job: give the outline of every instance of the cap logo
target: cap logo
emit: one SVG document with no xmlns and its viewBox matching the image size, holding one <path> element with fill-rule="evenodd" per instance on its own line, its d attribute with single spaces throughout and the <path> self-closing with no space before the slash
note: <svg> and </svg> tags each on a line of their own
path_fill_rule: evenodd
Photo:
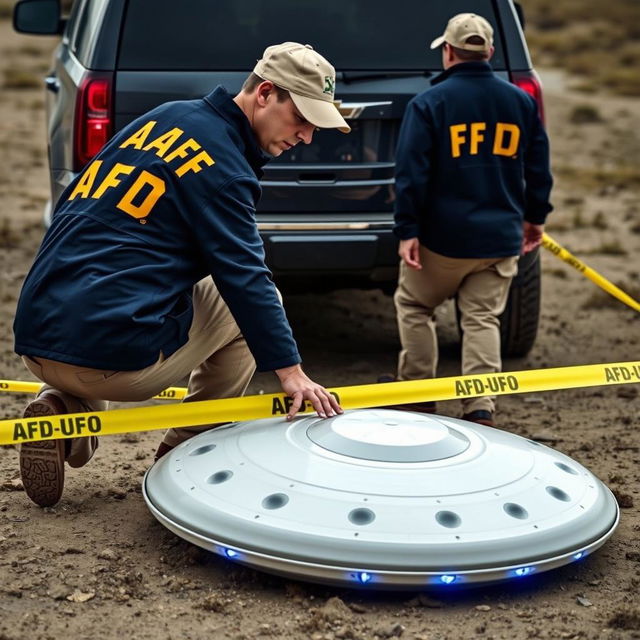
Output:
<svg viewBox="0 0 640 640">
<path fill-rule="evenodd" d="M 333 77 L 331 76 L 325 76 L 325 82 L 323 92 L 329 94 L 333 96 L 335 88 L 335 81 Z"/>
</svg>

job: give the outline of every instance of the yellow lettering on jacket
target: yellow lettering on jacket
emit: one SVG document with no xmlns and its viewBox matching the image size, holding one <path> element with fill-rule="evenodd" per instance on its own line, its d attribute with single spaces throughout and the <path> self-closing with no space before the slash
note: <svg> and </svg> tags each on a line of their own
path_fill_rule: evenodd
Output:
<svg viewBox="0 0 640 640">
<path fill-rule="evenodd" d="M 467 126 L 466 124 L 459 124 L 457 125 L 450 125 L 451 154 L 453 158 L 457 158 L 461 156 L 461 147 L 466 141 L 466 137 L 462 134 L 466 132 Z"/>
<path fill-rule="evenodd" d="M 203 150 L 198 154 L 192 157 L 179 167 L 176 170 L 176 176 L 181 177 L 190 170 L 196 173 L 200 172 L 202 169 L 201 162 L 209 166 L 215 164 L 214 160 L 209 155 L 206 151 Z"/>
<path fill-rule="evenodd" d="M 147 151 L 156 147 L 156 155 L 162 158 L 173 144 L 177 141 L 184 132 L 178 128 L 173 128 L 168 132 L 160 136 L 146 145 L 142 150 Z"/>
<path fill-rule="evenodd" d="M 496 131 L 494 140 L 493 151 L 494 155 L 509 156 L 515 156 L 518 147 L 520 136 L 520 130 L 518 126 L 513 124 L 498 122 L 496 126 Z M 508 135 L 508 144 L 505 146 L 505 135 Z"/>
<path fill-rule="evenodd" d="M 109 172 L 102 182 L 94 192 L 91 197 L 94 199 L 99 199 L 106 191 L 109 188 L 117 187 L 122 182 L 118 177 L 121 175 L 128 175 L 136 168 L 133 166 L 127 165 L 120 163 L 116 163 Z"/>
<path fill-rule="evenodd" d="M 135 149 L 140 150 L 145 142 L 149 134 L 155 125 L 157 121 L 149 121 L 144 125 L 135 133 L 125 141 L 121 144 L 119 148 L 125 148 L 132 145 Z"/>
<path fill-rule="evenodd" d="M 214 161 L 207 152 L 203 150 L 189 158 L 189 151 L 197 151 L 203 148 L 195 139 L 191 138 L 173 148 L 184 133 L 182 129 L 175 127 L 148 142 L 146 141 L 157 122 L 152 120 L 145 124 L 120 145 L 121 149 L 132 147 L 137 150 L 151 151 L 168 163 L 178 158 L 187 159 L 174 171 L 179 178 L 189 172 L 198 173 L 206 166 L 215 165 Z"/>
<path fill-rule="evenodd" d="M 114 188 L 119 188 L 117 208 L 137 219 L 146 218 L 167 189 L 165 181 L 156 175 L 137 166 L 117 162 L 112 165 L 102 180 L 98 183 L 98 173 L 103 171 L 103 160 L 90 163 L 78 181 L 69 197 L 69 201 L 77 197 L 99 199 Z M 182 129 L 175 127 L 148 140 L 157 123 L 154 119 L 144 124 L 132 135 L 119 145 L 120 149 L 133 149 L 154 154 L 166 163 L 179 159 L 178 168 L 172 168 L 178 179 L 191 172 L 198 173 L 208 166 L 214 165 L 215 161 L 194 138 L 190 138 L 182 143 L 181 138 L 185 133 Z M 124 181 L 124 175 L 132 177 Z"/>
<path fill-rule="evenodd" d="M 486 130 L 486 122 L 471 122 L 470 141 L 470 155 L 477 155 L 479 143 L 484 141 L 484 135 L 481 133 Z"/>
<path fill-rule="evenodd" d="M 192 138 L 190 138 L 174 150 L 163 159 L 168 163 L 175 159 L 177 157 L 183 158 L 187 156 L 187 150 L 197 150 L 201 148 L 201 145 Z"/>
<path fill-rule="evenodd" d="M 451 147 L 451 158 L 460 158 L 465 147 L 469 145 L 468 155 L 477 155 L 481 146 L 485 141 L 485 134 L 487 127 L 487 122 L 473 122 L 468 124 L 464 123 L 449 126 L 449 131 Z M 517 124 L 497 122 L 495 126 L 492 151 L 494 155 L 514 157 L 517 153 L 520 137 L 520 130 Z"/>
<path fill-rule="evenodd" d="M 166 192 L 166 186 L 164 180 L 144 170 L 143 170 L 134 183 L 125 194 L 116 206 L 129 215 L 135 218 L 143 218 L 147 216 L 160 197 Z M 145 187 L 151 187 L 140 204 L 135 204 L 134 199 L 138 196 Z"/>
<path fill-rule="evenodd" d="M 73 191 L 67 200 L 72 201 L 78 194 L 83 198 L 87 198 L 89 195 L 98 172 L 103 162 L 96 160 L 89 165 L 82 175 Z"/>
</svg>

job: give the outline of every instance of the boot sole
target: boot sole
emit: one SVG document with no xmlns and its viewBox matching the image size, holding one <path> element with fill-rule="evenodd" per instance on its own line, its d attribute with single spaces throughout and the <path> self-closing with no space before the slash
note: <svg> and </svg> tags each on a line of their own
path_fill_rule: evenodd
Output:
<svg viewBox="0 0 640 640">
<path fill-rule="evenodd" d="M 53 506 L 59 501 L 62 495 L 64 484 L 65 440 L 47 440 L 38 442 L 26 443 L 20 446 L 20 471 L 23 487 L 28 497 L 37 505 L 43 507 Z M 35 400 L 25 408 L 24 417 L 31 418 L 52 415 L 58 413 L 48 402 Z"/>
</svg>

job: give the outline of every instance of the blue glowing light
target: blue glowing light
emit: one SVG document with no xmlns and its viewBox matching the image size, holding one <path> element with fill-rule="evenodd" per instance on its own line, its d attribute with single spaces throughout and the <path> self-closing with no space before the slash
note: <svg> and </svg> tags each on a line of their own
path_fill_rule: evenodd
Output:
<svg viewBox="0 0 640 640">
<path fill-rule="evenodd" d="M 532 567 L 520 567 L 520 568 L 514 570 L 515 575 L 519 577 L 525 576 L 531 573 L 532 569 Z"/>
<path fill-rule="evenodd" d="M 576 553 L 572 557 L 576 560 L 582 559 L 580 558 L 584 557 L 585 553 L 584 551 L 580 551 Z"/>
<path fill-rule="evenodd" d="M 449 575 L 448 574 L 440 576 L 440 581 L 445 584 L 450 584 L 456 581 L 457 577 L 457 576 L 453 575 Z"/>
<path fill-rule="evenodd" d="M 369 573 L 365 572 L 361 572 L 357 574 L 357 578 L 361 583 L 365 584 L 371 581 L 373 576 Z"/>
<path fill-rule="evenodd" d="M 229 548 L 225 548 L 224 551 L 225 555 L 230 558 L 234 558 L 238 556 L 238 552 L 237 552 L 234 550 Z"/>
</svg>

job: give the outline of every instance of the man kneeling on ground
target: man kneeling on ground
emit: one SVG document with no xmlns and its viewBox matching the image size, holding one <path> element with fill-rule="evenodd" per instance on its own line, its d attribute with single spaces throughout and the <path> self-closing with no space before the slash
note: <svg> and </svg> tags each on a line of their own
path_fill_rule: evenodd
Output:
<svg viewBox="0 0 640 640">
<path fill-rule="evenodd" d="M 275 371 L 284 392 L 294 399 L 287 418 L 292 419 L 307 400 L 322 418 L 343 412 L 329 391 L 306 376 L 278 292 L 265 265 L 263 245 L 254 221 L 262 166 L 271 158 L 301 143 L 309 144 L 317 127 L 350 130 L 334 104 L 335 68 L 310 46 L 290 42 L 268 47 L 235 98 L 220 86 L 202 99 L 167 103 L 138 118 L 116 135 L 63 193 L 21 293 L 14 326 L 16 350 L 32 373 L 45 383 L 37 398 L 25 408 L 25 417 L 106 410 L 108 401 L 145 401 L 189 375 L 187 402 L 243 395 L 256 368 Z M 21 475 L 26 494 L 39 506 L 55 505 L 62 495 L 65 461 L 77 468 L 89 462 L 98 444 L 95 437 L 25 443 L 20 452 Z M 168 430 L 156 454 L 156 459 L 181 442 L 212 426 Z"/>
</svg>

